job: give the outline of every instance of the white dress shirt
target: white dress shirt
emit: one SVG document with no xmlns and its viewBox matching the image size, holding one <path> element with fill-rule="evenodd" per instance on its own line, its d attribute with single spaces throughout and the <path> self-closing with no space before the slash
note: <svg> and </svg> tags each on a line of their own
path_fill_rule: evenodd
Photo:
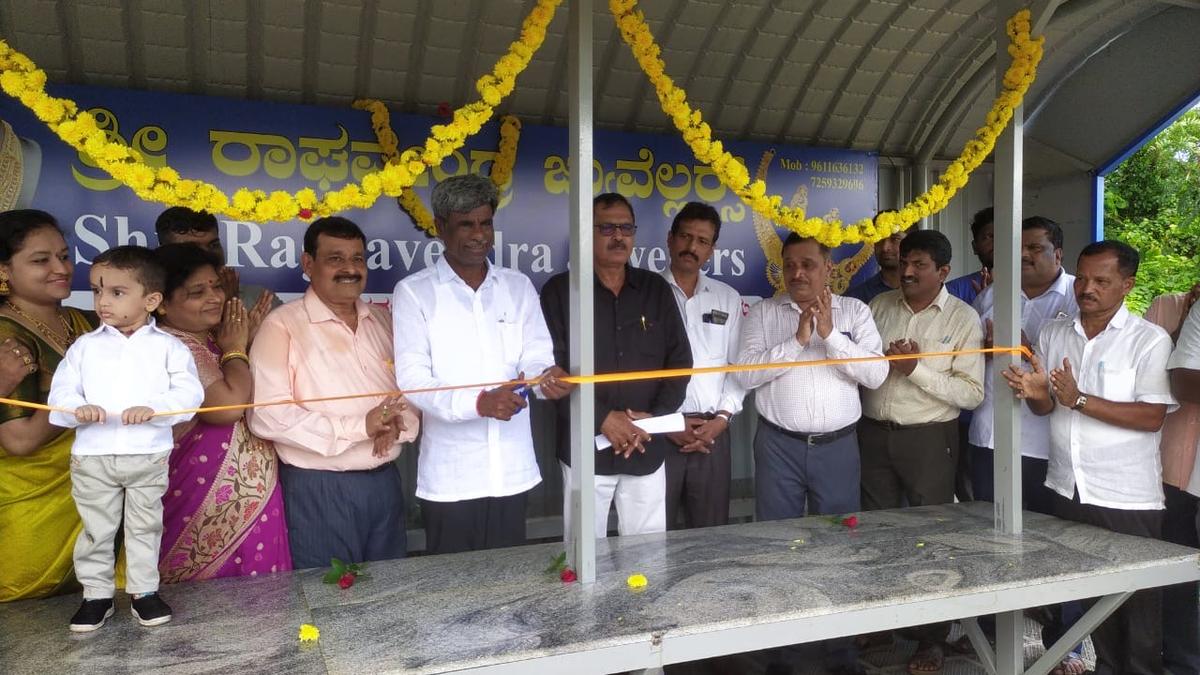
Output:
<svg viewBox="0 0 1200 675">
<path fill-rule="evenodd" d="M 1035 340 L 1046 323 L 1051 320 L 1072 317 L 1079 312 L 1073 289 L 1074 276 L 1061 269 L 1060 274 L 1045 292 L 1034 298 L 1029 298 L 1021 292 L 1021 327 L 1028 339 Z M 969 432 L 969 442 L 977 447 L 994 448 L 994 358 L 985 358 L 984 399 L 972 416 Z M 1049 458 L 1050 444 L 1050 422 L 1048 416 L 1039 416 L 1030 411 L 1026 403 L 1021 400 L 1021 436 L 1020 449 L 1023 456 L 1045 460 Z M 981 326 L 993 318 L 993 286 L 988 286 L 976 299 L 975 306 L 981 313 Z M 1007 385 L 1003 385 L 1003 395 L 1011 395 Z"/>
<path fill-rule="evenodd" d="M 680 310 L 691 347 L 694 367 L 698 368 L 730 365 L 737 359 L 743 304 L 740 294 L 729 285 L 709 277 L 701 272 L 693 296 L 689 299 L 679 286 L 669 267 L 661 273 L 672 290 Z M 737 380 L 724 372 L 691 376 L 685 399 L 678 412 L 687 413 L 715 413 L 720 409 L 736 415 L 742 408 L 745 391 Z"/>
<path fill-rule="evenodd" d="M 838 430 L 857 422 L 861 415 L 859 386 L 875 389 L 887 378 L 889 367 L 883 360 L 870 362 L 748 371 L 735 374 L 736 379 L 747 389 L 760 389 L 756 397 L 756 407 L 764 418 L 782 428 L 801 433 L 824 433 Z M 831 307 L 833 330 L 827 339 L 822 339 L 815 329 L 807 345 L 803 347 L 795 337 L 799 325 L 800 309 L 787 294 L 760 301 L 752 307 L 744 321 L 737 364 L 758 364 L 863 357 L 881 355 L 881 339 L 867 306 L 856 299 L 833 295 Z"/>
<path fill-rule="evenodd" d="M 530 280 L 521 273 L 489 264 L 487 274 L 478 290 L 471 289 L 442 258 L 432 267 L 399 281 L 392 296 L 397 384 L 401 390 L 514 379 L 522 372 L 532 378 L 554 364 L 553 347 L 537 294 Z M 480 388 L 406 395 L 423 413 L 424 433 L 421 440 L 416 496 L 441 502 L 514 495 L 528 490 L 541 481 L 533 446 L 528 407 L 506 421 L 481 417 L 475 408 Z"/>
<path fill-rule="evenodd" d="M 1200 305 L 1193 305 L 1180 327 L 1178 340 L 1175 345 L 1167 365 L 1167 370 L 1181 369 L 1200 370 Z M 1200 497 L 1200 452 L 1199 450 L 1185 491 Z"/>
<path fill-rule="evenodd" d="M 157 327 L 151 317 L 149 323 L 127 337 L 117 329 L 105 324 L 78 338 L 65 354 L 54 375 L 47 405 L 72 412 L 50 412 L 50 424 L 69 428 L 78 427 L 72 451 L 76 455 L 125 455 L 152 454 L 172 450 L 174 443 L 171 426 L 192 419 L 193 413 L 170 416 L 157 416 L 142 424 L 126 425 L 121 422 L 121 413 L 130 407 L 147 406 L 158 412 L 196 408 L 203 402 L 204 393 L 191 352 L 180 340 Z M 73 410 L 85 405 L 97 405 L 106 411 L 106 423 L 77 423 Z"/>
<path fill-rule="evenodd" d="M 1074 401 L 1059 402 L 1050 414 L 1051 445 L 1046 486 L 1070 500 L 1077 488 L 1081 503 L 1126 510 L 1164 509 L 1158 432 L 1137 431 L 1108 424 L 1071 409 Z M 1047 370 L 1061 366 L 1064 357 L 1069 359 L 1080 393 L 1116 402 L 1147 402 L 1177 407 L 1170 391 L 1167 365 L 1172 349 L 1171 339 L 1163 329 L 1135 316 L 1122 306 L 1102 332 L 1088 340 L 1078 318 L 1053 320 L 1042 329 L 1037 350 Z"/>
</svg>

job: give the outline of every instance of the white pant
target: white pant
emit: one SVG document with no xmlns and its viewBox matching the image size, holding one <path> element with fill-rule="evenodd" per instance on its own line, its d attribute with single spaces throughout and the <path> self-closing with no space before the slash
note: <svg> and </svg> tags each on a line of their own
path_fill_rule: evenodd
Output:
<svg viewBox="0 0 1200 675">
<path fill-rule="evenodd" d="M 645 476 L 623 475 L 595 475 L 595 530 L 597 538 L 607 537 L 607 526 L 610 507 L 615 502 L 618 518 L 618 534 L 622 536 L 666 531 L 666 511 L 665 507 L 666 489 L 665 462 L 653 473 Z M 560 461 L 563 478 L 563 507 L 564 541 L 568 543 L 571 539 L 572 511 L 571 507 L 572 477 L 571 468 Z"/>
</svg>

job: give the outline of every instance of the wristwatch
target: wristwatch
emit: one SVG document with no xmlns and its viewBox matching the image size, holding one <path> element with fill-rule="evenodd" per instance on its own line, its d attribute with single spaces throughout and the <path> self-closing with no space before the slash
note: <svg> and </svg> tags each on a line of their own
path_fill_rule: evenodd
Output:
<svg viewBox="0 0 1200 675">
<path fill-rule="evenodd" d="M 715 413 L 715 417 L 723 418 L 727 424 L 731 422 L 732 414 L 724 410 L 720 410 Z"/>
<path fill-rule="evenodd" d="M 1072 408 L 1074 410 L 1082 410 L 1086 405 L 1088 400 L 1087 396 L 1081 393 L 1076 400 Z"/>
</svg>

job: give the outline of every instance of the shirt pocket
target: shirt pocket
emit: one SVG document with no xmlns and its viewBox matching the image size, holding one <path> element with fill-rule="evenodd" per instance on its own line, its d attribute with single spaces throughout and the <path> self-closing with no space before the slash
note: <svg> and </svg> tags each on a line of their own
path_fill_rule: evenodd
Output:
<svg viewBox="0 0 1200 675">
<path fill-rule="evenodd" d="M 1107 400 L 1119 402 L 1135 402 L 1136 369 L 1130 368 L 1117 368 L 1105 367 L 1100 370 L 1100 396 Z"/>
<path fill-rule="evenodd" d="M 711 362 L 716 361 L 723 363 L 728 359 L 727 342 L 729 335 L 729 326 L 710 323 L 703 323 L 696 340 L 701 344 L 691 343 L 694 361 L 704 359 Z"/>
<path fill-rule="evenodd" d="M 514 316 L 510 315 L 500 319 L 497 324 L 497 328 L 501 349 L 501 355 L 506 365 L 514 366 L 519 363 L 523 348 L 523 326 L 515 320 Z"/>
</svg>

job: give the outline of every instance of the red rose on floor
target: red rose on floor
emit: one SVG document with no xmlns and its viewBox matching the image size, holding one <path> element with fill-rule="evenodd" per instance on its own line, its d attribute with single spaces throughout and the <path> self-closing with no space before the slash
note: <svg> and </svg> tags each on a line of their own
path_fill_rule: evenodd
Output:
<svg viewBox="0 0 1200 675">
<path fill-rule="evenodd" d="M 856 515 L 852 515 L 842 520 L 842 524 L 847 527 L 853 530 L 858 526 L 858 520 Z"/>
<path fill-rule="evenodd" d="M 560 578 L 563 583 L 574 583 L 577 579 L 577 575 L 570 567 L 564 568 L 560 574 Z"/>
<path fill-rule="evenodd" d="M 338 583 L 339 587 L 343 589 L 349 589 L 355 582 L 355 575 L 351 572 L 346 572 L 339 578 Z"/>
<path fill-rule="evenodd" d="M 304 208 L 300 210 L 298 215 L 302 219 L 310 219 L 313 215 L 313 211 L 310 209 Z"/>
</svg>

